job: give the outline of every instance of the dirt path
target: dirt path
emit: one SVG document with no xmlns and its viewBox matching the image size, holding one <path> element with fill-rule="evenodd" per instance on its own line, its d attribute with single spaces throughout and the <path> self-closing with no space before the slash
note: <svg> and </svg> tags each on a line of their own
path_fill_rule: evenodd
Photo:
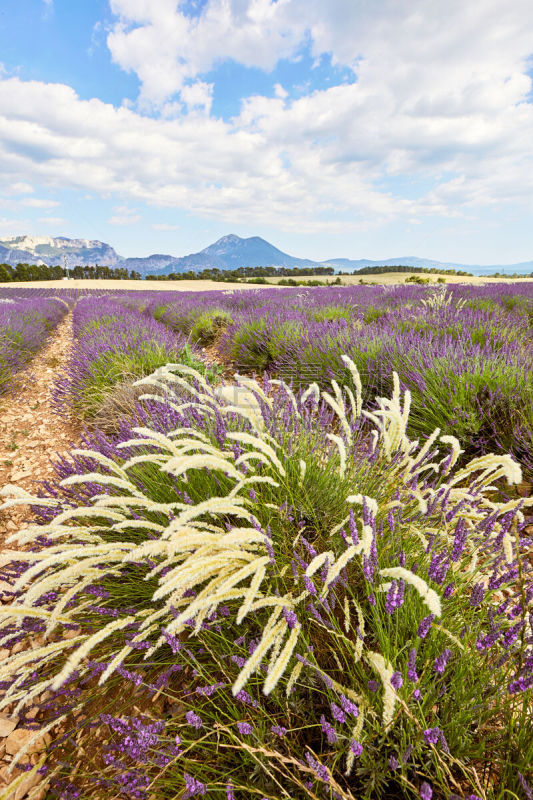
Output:
<svg viewBox="0 0 533 800">
<path fill-rule="evenodd" d="M 54 476 L 49 461 L 55 454 L 64 452 L 79 438 L 79 429 L 75 421 L 58 415 L 53 408 L 51 392 L 55 378 L 67 361 L 72 343 L 72 311 L 58 326 L 45 347 L 31 362 L 21 374 L 20 389 L 16 389 L 0 399 L 0 487 L 10 483 L 32 492 L 40 481 Z M 14 509 L 0 512 L 0 551 L 6 537 L 20 527 L 27 513 L 25 510 Z"/>
</svg>

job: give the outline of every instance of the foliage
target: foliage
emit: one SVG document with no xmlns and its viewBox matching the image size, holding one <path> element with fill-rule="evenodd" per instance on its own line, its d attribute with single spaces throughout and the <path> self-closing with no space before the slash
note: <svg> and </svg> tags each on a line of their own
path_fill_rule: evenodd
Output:
<svg viewBox="0 0 533 800">
<path fill-rule="evenodd" d="M 5 692 L 1 707 L 16 701 L 19 713 L 45 690 L 52 693 L 49 730 L 66 721 L 73 742 L 90 742 L 102 728 L 101 753 L 92 754 L 73 779 L 64 736 L 55 789 L 66 797 L 71 780 L 98 797 L 191 797 L 208 793 L 213 798 L 318 798 L 468 796 L 496 797 L 499 790 L 522 793 L 520 780 L 533 756 L 532 718 L 528 711 L 532 680 L 531 575 L 524 529 L 526 501 L 506 496 L 521 479 L 521 470 L 509 455 L 485 455 L 459 467 L 460 442 L 435 432 L 421 444 L 408 438 L 410 396 L 394 375 L 392 396 L 362 411 L 361 382 L 353 361 L 343 358 L 351 386 L 320 391 L 315 384 L 296 396 L 285 383 L 237 378 L 234 385 L 216 388 L 187 366 L 163 367 L 140 382 L 145 388 L 145 422 L 114 442 L 97 437 L 63 466 L 62 490 L 55 496 L 35 499 L 12 487 L 2 490 L 8 506 L 30 503 L 41 508 L 42 522 L 14 535 L 22 549 L 12 554 L 15 600 L 0 612 L 4 623 L 2 647 L 39 632 L 42 642 L 9 658 L 1 668 Z M 157 717 L 135 709 L 145 695 Z M 168 715 L 159 710 L 155 696 L 165 696 Z"/>
</svg>

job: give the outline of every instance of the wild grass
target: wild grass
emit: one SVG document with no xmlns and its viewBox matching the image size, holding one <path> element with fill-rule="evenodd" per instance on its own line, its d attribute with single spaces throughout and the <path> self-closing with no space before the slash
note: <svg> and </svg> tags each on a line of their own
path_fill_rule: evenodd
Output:
<svg viewBox="0 0 533 800">
<path fill-rule="evenodd" d="M 4 626 L 0 647 L 39 632 L 42 644 L 11 657 L 1 668 L 6 704 L 16 702 L 21 712 L 42 691 L 52 692 L 48 715 L 51 732 L 62 719 L 68 722 L 70 736 L 55 739 L 62 754 L 51 782 L 57 795 L 83 791 L 83 797 L 152 797 L 276 798 L 519 797 L 533 754 L 532 720 L 528 706 L 532 684 L 531 575 L 524 515 L 530 502 L 512 495 L 523 474 L 510 455 L 484 455 L 460 467 L 460 441 L 437 430 L 417 443 L 408 436 L 411 397 L 394 375 L 392 393 L 363 410 L 360 380 L 354 362 L 344 359 L 351 383 L 321 391 L 316 384 L 295 396 L 284 383 L 237 378 L 232 386 L 216 387 L 188 366 L 163 367 L 139 383 L 146 389 L 146 425 L 134 428 L 127 439 L 77 451 L 58 497 L 32 498 L 8 486 L 5 506 L 28 503 L 41 506 L 42 524 L 32 525 L 11 539 L 26 547 L 13 554 L 16 598 L 1 614 Z M 74 743 L 90 753 L 73 779 L 67 756 Z"/>
</svg>

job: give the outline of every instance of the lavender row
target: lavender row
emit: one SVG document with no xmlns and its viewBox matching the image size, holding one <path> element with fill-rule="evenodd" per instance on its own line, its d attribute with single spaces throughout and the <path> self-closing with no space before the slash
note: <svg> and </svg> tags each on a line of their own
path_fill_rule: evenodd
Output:
<svg viewBox="0 0 533 800">
<path fill-rule="evenodd" d="M 410 431 L 414 436 L 430 434 L 435 427 L 460 437 L 468 457 L 490 451 L 512 453 L 524 467 L 530 479 L 533 472 L 533 376 L 529 365 L 533 362 L 533 285 L 509 284 L 480 287 L 460 286 L 436 290 L 418 286 L 326 288 L 299 290 L 260 290 L 247 292 L 133 293 L 121 295 L 120 302 L 158 320 L 201 346 L 213 345 L 219 357 L 241 371 L 284 378 L 296 389 L 314 381 L 323 388 L 332 380 L 343 382 L 350 379 L 340 356 L 347 353 L 357 365 L 364 381 L 366 401 L 390 391 L 392 373 L 396 371 L 416 400 L 416 414 L 412 415 Z"/>
<path fill-rule="evenodd" d="M 0 394 L 6 392 L 12 385 L 17 372 L 46 344 L 47 338 L 68 310 L 67 304 L 61 299 L 34 297 L 24 299 L 0 299 Z"/>
<path fill-rule="evenodd" d="M 82 297 L 77 303 L 73 313 L 73 329 L 75 344 L 65 375 L 57 382 L 55 393 L 56 401 L 59 407 L 69 407 L 84 418 L 93 418 L 107 401 L 122 390 L 128 396 L 129 387 L 139 378 L 150 373 L 163 364 L 187 359 L 195 361 L 194 349 L 189 347 L 184 336 L 171 330 L 166 326 L 134 310 L 129 310 L 106 296 L 94 297 Z M 135 396 L 130 394 L 130 398 L 135 406 Z"/>
</svg>

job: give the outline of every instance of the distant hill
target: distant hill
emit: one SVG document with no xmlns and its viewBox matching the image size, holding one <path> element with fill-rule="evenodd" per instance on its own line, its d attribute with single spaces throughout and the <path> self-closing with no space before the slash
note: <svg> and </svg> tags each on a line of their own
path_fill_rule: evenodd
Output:
<svg viewBox="0 0 533 800">
<path fill-rule="evenodd" d="M 18 236 L 0 240 L 0 262 L 14 266 L 18 263 L 56 265 L 72 267 L 77 265 L 92 266 L 98 264 L 113 267 L 120 266 L 124 260 L 111 246 L 98 240 L 72 239 L 65 237 L 44 237 Z"/>
<path fill-rule="evenodd" d="M 146 257 L 132 258 L 122 258 L 109 244 L 96 240 L 23 236 L 14 236 L 0 240 L 0 262 L 15 265 L 20 262 L 32 264 L 66 265 L 70 268 L 78 265 L 85 266 L 104 265 L 134 270 L 144 276 L 151 274 L 161 275 L 208 269 L 231 270 L 247 266 L 252 267 L 269 266 L 302 268 L 320 265 L 333 267 L 336 271 L 355 272 L 365 267 L 382 266 L 410 266 L 448 270 L 453 269 L 486 276 L 495 272 L 524 275 L 533 273 L 533 261 L 514 264 L 485 266 L 481 265 L 468 265 L 409 256 L 381 260 L 334 258 L 322 262 L 294 257 L 282 251 L 259 236 L 244 238 L 231 234 L 221 238 L 201 251 L 181 257 L 164 254 L 154 254 Z"/>
<path fill-rule="evenodd" d="M 201 251 L 163 263 L 162 259 L 169 258 L 162 256 L 150 256 L 146 259 L 125 259 L 128 269 L 134 268 L 144 274 L 151 272 L 155 274 L 181 273 L 193 270 L 212 269 L 227 270 L 247 266 L 253 267 L 262 266 L 299 267 L 316 266 L 319 262 L 294 257 L 280 250 L 260 237 L 254 236 L 245 239 L 232 234 L 221 238 Z M 142 261 L 150 261 L 150 267 L 143 265 Z M 135 265 L 130 267 L 130 261 Z"/>
</svg>

